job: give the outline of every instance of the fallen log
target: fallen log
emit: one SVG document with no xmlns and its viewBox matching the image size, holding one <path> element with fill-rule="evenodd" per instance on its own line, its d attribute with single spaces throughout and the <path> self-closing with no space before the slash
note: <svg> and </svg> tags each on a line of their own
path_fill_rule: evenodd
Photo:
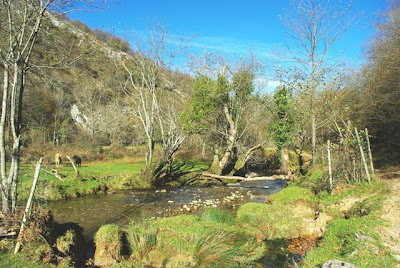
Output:
<svg viewBox="0 0 400 268">
<path fill-rule="evenodd" d="M 257 177 L 252 177 L 250 178 L 238 176 L 227 176 L 219 175 L 208 173 L 203 173 L 200 175 L 207 177 L 209 177 L 222 180 L 229 180 L 248 181 L 252 181 L 271 180 L 275 180 L 279 178 L 277 178 L 273 176 Z"/>
<path fill-rule="evenodd" d="M 249 177 L 244 179 L 243 181 L 259 181 L 272 180 L 276 180 L 281 179 L 274 176 L 265 176 L 263 177 Z"/>
<path fill-rule="evenodd" d="M 200 175 L 207 177 L 209 177 L 217 179 L 221 179 L 238 180 L 244 180 L 245 178 L 246 177 L 236 176 L 228 176 L 218 175 L 210 173 L 209 173 L 205 172 L 207 173 L 203 173 Z"/>
</svg>

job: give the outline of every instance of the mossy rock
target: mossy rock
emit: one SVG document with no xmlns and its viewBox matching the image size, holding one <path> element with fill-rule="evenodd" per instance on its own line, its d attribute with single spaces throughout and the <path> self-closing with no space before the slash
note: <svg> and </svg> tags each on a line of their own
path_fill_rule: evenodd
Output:
<svg viewBox="0 0 400 268">
<path fill-rule="evenodd" d="M 121 261 L 122 239 L 122 233 L 120 229 L 117 225 L 112 224 L 108 224 L 101 227 L 97 232 L 94 239 L 96 247 L 95 253 L 94 260 L 96 266 L 110 266 L 115 264 Z"/>
<path fill-rule="evenodd" d="M 266 199 L 266 203 L 270 203 L 276 205 L 289 205 L 294 203 L 295 201 L 300 200 L 314 202 L 317 200 L 313 192 L 309 189 L 304 188 L 297 186 L 291 186 L 271 195 Z"/>
</svg>

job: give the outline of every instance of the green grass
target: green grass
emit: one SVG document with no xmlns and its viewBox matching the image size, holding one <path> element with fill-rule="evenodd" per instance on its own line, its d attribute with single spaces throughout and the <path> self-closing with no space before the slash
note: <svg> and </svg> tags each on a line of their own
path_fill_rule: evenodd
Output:
<svg viewBox="0 0 400 268">
<path fill-rule="evenodd" d="M 326 232 L 323 237 L 318 246 L 309 252 L 304 260 L 303 267 L 321 267 L 323 263 L 331 259 L 337 259 L 351 263 L 359 267 L 395 267 L 397 261 L 390 254 L 387 248 L 383 246 L 378 233 L 379 228 L 385 224 L 380 218 L 382 204 L 388 191 L 387 187 L 382 181 L 376 180 L 372 185 L 366 184 L 359 185 L 353 189 L 348 190 L 338 195 L 330 196 L 320 200 L 322 206 L 328 206 L 341 201 L 347 198 L 358 197 L 365 195 L 369 196 L 361 202 L 356 202 L 346 215 L 347 220 L 342 213 L 334 215 L 336 217 L 328 226 Z M 356 234 L 363 235 L 361 239 L 357 238 Z"/>
<path fill-rule="evenodd" d="M 96 233 L 94 240 L 96 244 L 102 243 L 106 244 L 111 243 L 121 244 L 121 240 L 122 234 L 120 229 L 117 225 L 113 224 L 106 224 L 108 225 L 103 225 Z"/>
<path fill-rule="evenodd" d="M 291 217 L 290 209 L 286 206 L 270 205 L 258 203 L 247 203 L 242 205 L 237 212 L 236 222 L 243 227 L 246 232 L 256 237 L 260 240 L 267 240 L 282 239 L 291 234 L 291 232 L 296 231 L 298 226 L 298 219 Z"/>
<path fill-rule="evenodd" d="M 160 219 L 155 222 L 155 226 L 159 229 L 158 241 L 158 246 L 162 248 L 168 248 L 186 254 L 194 259 L 199 267 L 218 267 L 218 263 L 223 259 L 228 259 L 230 260 L 225 267 L 241 267 L 255 262 L 261 258 L 265 253 L 265 246 L 261 241 L 257 242 L 255 238 L 244 231 L 240 225 L 230 225 L 223 222 L 212 220 L 208 220 L 208 217 L 199 217 L 192 215 L 181 215 L 174 217 Z M 205 256 L 209 257 L 206 261 Z M 213 258 L 209 258 L 212 254 Z"/>
<path fill-rule="evenodd" d="M 42 171 L 40 175 L 38 186 L 35 194 L 37 198 L 48 200 L 57 200 L 95 194 L 104 194 L 106 189 L 112 191 L 130 189 L 148 189 L 152 187 L 149 181 L 144 180 L 140 175 L 140 171 L 145 167 L 145 163 L 141 160 L 124 158 L 122 159 L 107 161 L 99 161 L 88 163 L 84 163 L 79 169 L 79 176 L 76 176 L 72 166 L 64 166 L 57 169 L 59 173 L 64 176 L 64 181 L 59 180 L 53 176 Z M 183 185 L 197 174 L 207 169 L 208 165 L 206 162 L 189 160 L 175 160 L 174 167 L 175 177 L 171 178 L 167 185 L 172 185 L 174 186 Z M 28 197 L 33 179 L 34 165 L 23 165 L 20 172 L 19 193 L 19 199 L 25 199 Z M 47 170 L 53 167 L 43 167 Z"/>
<path fill-rule="evenodd" d="M 131 255 L 135 256 L 136 259 L 140 260 L 144 258 L 155 246 L 157 242 L 157 230 L 152 222 L 148 221 L 144 221 L 141 223 L 133 223 L 126 227 L 125 231 Z"/>
<path fill-rule="evenodd" d="M 231 215 L 229 211 L 219 208 L 210 208 L 203 212 L 201 219 L 205 222 L 212 222 L 221 223 L 229 225 L 234 225 L 235 223 L 235 218 Z"/>
<path fill-rule="evenodd" d="M 375 230 L 382 224 L 376 216 L 376 215 L 357 218 L 343 219 L 337 219 L 330 223 L 324 236 L 318 247 L 308 253 L 304 261 L 303 267 L 321 267 L 323 263 L 331 259 L 339 259 L 353 264 L 359 267 L 395 267 L 396 261 L 389 253 L 386 248 L 382 245 Z M 367 238 L 357 240 L 356 233 L 366 236 Z"/>
<path fill-rule="evenodd" d="M 311 190 L 297 186 L 290 186 L 292 187 L 287 187 L 276 193 L 275 193 L 267 198 L 266 202 L 271 202 L 272 204 L 281 205 L 289 205 L 293 203 L 298 200 L 302 200 L 314 202 L 318 200 L 317 199 Z"/>
<path fill-rule="evenodd" d="M 52 267 L 55 265 L 47 264 L 43 263 L 41 259 L 45 252 L 47 247 L 45 245 L 38 243 L 31 243 L 24 247 L 18 254 L 14 255 L 11 247 L 8 252 L 4 250 L 0 250 L 0 268 L 17 268 L 21 267 L 40 268 Z"/>
</svg>

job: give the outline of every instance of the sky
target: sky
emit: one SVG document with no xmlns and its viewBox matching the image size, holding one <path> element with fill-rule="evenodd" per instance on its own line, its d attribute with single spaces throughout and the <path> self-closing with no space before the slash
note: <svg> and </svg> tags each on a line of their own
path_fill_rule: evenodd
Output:
<svg viewBox="0 0 400 268">
<path fill-rule="evenodd" d="M 204 51 L 212 51 L 223 52 L 226 56 L 237 57 L 247 54 L 251 48 L 256 57 L 271 65 L 282 55 L 287 54 L 286 47 L 291 44 L 279 17 L 284 14 L 284 9 L 291 9 L 290 0 L 192 0 L 148 0 L 144 1 L 128 0 L 118 0 L 118 4 L 113 4 L 103 11 L 95 12 L 79 12 L 70 14 L 71 19 L 79 19 L 93 29 L 99 28 L 134 42 L 132 33 L 145 34 L 149 24 L 156 22 L 167 25 L 170 32 L 188 37 L 194 37 L 191 42 L 191 48 L 194 53 L 200 53 Z M 358 68 L 365 60 L 364 54 L 374 33 L 373 25 L 380 11 L 384 9 L 386 0 L 352 0 L 351 13 L 359 17 L 358 23 L 347 30 L 342 36 L 332 47 L 330 53 L 338 57 L 354 68 Z"/>
</svg>

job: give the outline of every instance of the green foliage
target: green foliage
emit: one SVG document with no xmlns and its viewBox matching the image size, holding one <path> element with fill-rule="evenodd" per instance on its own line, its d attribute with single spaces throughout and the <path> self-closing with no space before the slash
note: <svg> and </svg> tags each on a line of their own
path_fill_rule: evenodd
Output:
<svg viewBox="0 0 400 268">
<path fill-rule="evenodd" d="M 205 127 L 204 119 L 208 117 L 214 110 L 218 104 L 218 96 L 219 92 L 218 83 L 208 77 L 204 76 L 200 76 L 195 79 L 193 90 L 193 95 L 190 101 L 186 107 L 186 110 L 182 117 L 182 122 L 184 123 L 185 127 L 188 132 L 196 132 Z"/>
<path fill-rule="evenodd" d="M 209 222 L 224 223 L 228 225 L 232 225 L 235 223 L 235 219 L 234 218 L 230 213 L 229 211 L 219 208 L 212 208 L 205 211 L 204 211 L 201 217 L 202 219 L 202 221 Z"/>
<path fill-rule="evenodd" d="M 320 200 L 322 206 L 326 207 L 346 199 L 367 195 L 371 195 L 361 202 L 356 202 L 346 215 L 347 219 L 337 218 L 327 225 L 327 229 L 322 239 L 317 247 L 309 252 L 304 260 L 303 267 L 321 267 L 322 264 L 331 259 L 339 259 L 353 264 L 359 267 L 394 267 L 396 263 L 395 259 L 390 254 L 387 248 L 383 246 L 380 240 L 379 229 L 383 223 L 380 217 L 382 204 L 386 194 L 388 193 L 387 185 L 381 181 L 375 180 L 372 185 L 366 184 L 359 185 L 353 189 L 345 191 L 339 194 L 328 196 Z M 336 216 L 343 217 L 342 212 Z"/>
<path fill-rule="evenodd" d="M 249 69 L 245 69 L 237 71 L 233 76 L 232 81 L 229 81 L 224 75 L 219 74 L 216 80 L 200 74 L 195 80 L 193 88 L 193 94 L 191 99 L 186 107 L 186 111 L 183 115 L 182 120 L 188 132 L 197 132 L 202 129 L 206 128 L 210 116 L 217 111 L 221 111 L 224 104 L 229 106 L 234 117 L 236 117 L 242 104 L 246 102 L 254 90 L 252 83 L 253 83 L 254 75 Z"/>
<path fill-rule="evenodd" d="M 235 94 L 238 99 L 244 99 L 249 97 L 254 91 L 253 83 L 254 79 L 254 74 L 248 69 L 242 69 L 237 72 L 234 75 L 232 79 L 232 87 L 234 90 Z"/>
<path fill-rule="evenodd" d="M 289 112 L 291 108 L 291 90 L 285 86 L 280 86 L 274 95 L 274 100 L 276 107 L 276 113 L 273 121 L 271 125 L 271 129 L 272 129 L 274 133 L 274 137 L 278 151 L 279 151 L 291 142 L 293 132 L 294 128 L 294 122 L 292 117 Z"/>
<path fill-rule="evenodd" d="M 329 186 L 326 174 L 327 173 L 325 169 L 319 166 L 317 166 L 317 167 L 313 169 L 309 169 L 305 175 L 299 178 L 292 182 L 292 185 L 296 185 L 300 187 L 306 188 L 311 190 L 315 193 L 317 194 L 324 191 L 328 190 Z"/>
</svg>

